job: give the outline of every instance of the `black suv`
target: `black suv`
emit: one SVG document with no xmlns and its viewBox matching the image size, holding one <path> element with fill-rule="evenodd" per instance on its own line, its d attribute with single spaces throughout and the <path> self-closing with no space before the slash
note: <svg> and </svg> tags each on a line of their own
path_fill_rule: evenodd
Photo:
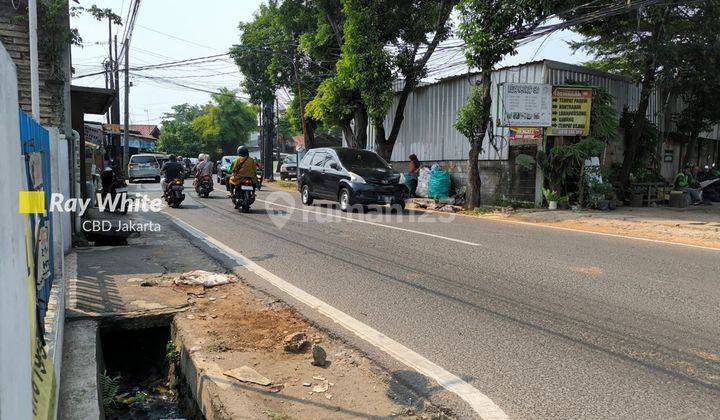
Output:
<svg viewBox="0 0 720 420">
<path fill-rule="evenodd" d="M 371 151 L 337 147 L 339 148 L 319 148 L 308 151 L 298 166 L 298 184 L 303 204 L 311 205 L 314 198 L 328 199 L 339 202 L 341 211 L 347 211 L 355 205 L 380 204 L 389 204 L 394 207 L 404 209 L 407 190 L 405 186 L 399 183 L 400 177 L 399 173 L 395 171 L 377 154 Z"/>
</svg>

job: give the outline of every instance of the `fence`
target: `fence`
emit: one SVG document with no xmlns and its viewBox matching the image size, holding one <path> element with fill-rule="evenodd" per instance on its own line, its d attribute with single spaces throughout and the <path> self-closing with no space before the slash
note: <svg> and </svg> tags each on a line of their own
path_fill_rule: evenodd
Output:
<svg viewBox="0 0 720 420">
<path fill-rule="evenodd" d="M 26 184 L 29 191 L 43 191 L 45 199 L 45 212 L 41 214 L 30 214 L 32 253 L 36 294 L 37 327 L 39 337 L 43 337 L 44 333 L 43 327 L 54 276 L 53 223 L 49 207 L 52 192 L 51 177 L 51 158 L 49 132 L 23 111 L 19 111 L 20 140 L 22 153 L 25 159 Z"/>
</svg>

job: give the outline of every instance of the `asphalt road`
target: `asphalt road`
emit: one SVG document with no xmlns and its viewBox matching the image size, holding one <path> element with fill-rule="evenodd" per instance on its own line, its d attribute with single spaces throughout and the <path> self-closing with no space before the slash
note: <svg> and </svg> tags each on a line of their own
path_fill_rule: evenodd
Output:
<svg viewBox="0 0 720 420">
<path fill-rule="evenodd" d="M 685 247 L 458 216 L 411 213 L 393 216 L 384 210 L 348 215 L 326 207 L 327 202 L 317 202 L 313 207 L 301 207 L 297 195 L 260 192 L 252 214 L 239 214 L 221 189 L 206 199 L 197 199 L 192 191 L 183 208 L 165 211 L 237 250 L 266 269 L 389 336 L 460 377 L 488 396 L 512 418 L 720 418 L 720 251 Z M 153 190 L 154 184 L 142 184 L 137 190 Z"/>
</svg>

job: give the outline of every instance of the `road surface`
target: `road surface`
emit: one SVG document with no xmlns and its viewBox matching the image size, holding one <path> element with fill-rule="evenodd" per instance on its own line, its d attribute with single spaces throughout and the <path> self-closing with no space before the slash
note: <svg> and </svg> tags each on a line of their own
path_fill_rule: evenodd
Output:
<svg viewBox="0 0 720 420">
<path fill-rule="evenodd" d="M 303 208 L 296 194 L 261 192 L 251 214 L 239 214 L 220 189 L 206 199 L 198 199 L 192 191 L 182 209 L 166 209 L 169 214 L 224 243 L 276 275 L 390 337 L 456 375 L 486 395 L 512 418 L 710 418 L 720 416 L 720 251 L 649 242 L 457 216 L 411 213 L 397 216 L 383 210 L 349 215 L 327 207 L 327 201 Z M 138 191 L 152 190 L 157 184 L 140 184 Z"/>
</svg>

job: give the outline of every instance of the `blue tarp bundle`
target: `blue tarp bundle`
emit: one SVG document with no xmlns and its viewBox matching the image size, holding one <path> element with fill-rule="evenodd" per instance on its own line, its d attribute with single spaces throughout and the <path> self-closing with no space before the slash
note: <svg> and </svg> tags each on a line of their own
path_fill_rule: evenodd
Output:
<svg viewBox="0 0 720 420">
<path fill-rule="evenodd" d="M 428 198 L 438 199 L 443 198 L 447 198 L 449 195 L 451 184 L 451 180 L 449 172 L 438 168 L 435 168 L 430 171 L 430 175 L 428 185 Z"/>
</svg>

